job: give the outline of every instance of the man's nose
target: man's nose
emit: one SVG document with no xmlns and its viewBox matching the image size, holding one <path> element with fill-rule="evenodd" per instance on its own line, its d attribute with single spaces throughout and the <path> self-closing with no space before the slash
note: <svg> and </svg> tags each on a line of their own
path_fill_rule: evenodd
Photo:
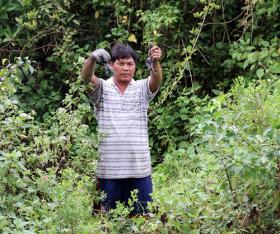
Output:
<svg viewBox="0 0 280 234">
<path fill-rule="evenodd" d="M 123 69 L 124 70 L 129 70 L 129 69 L 128 65 L 124 64 Z"/>
</svg>

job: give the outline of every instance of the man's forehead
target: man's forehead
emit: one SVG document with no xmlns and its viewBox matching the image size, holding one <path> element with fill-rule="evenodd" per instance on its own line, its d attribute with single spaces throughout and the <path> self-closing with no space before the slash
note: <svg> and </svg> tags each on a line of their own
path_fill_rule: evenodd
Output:
<svg viewBox="0 0 280 234">
<path fill-rule="evenodd" d="M 124 58 L 116 59 L 116 61 L 121 62 L 134 62 L 134 59 L 131 57 L 127 58 Z"/>
</svg>

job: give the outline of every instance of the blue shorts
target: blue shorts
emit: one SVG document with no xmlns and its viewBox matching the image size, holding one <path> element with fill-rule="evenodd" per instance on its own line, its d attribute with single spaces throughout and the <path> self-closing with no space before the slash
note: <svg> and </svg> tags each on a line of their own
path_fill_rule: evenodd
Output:
<svg viewBox="0 0 280 234">
<path fill-rule="evenodd" d="M 131 214 L 133 215 L 147 213 L 147 202 L 152 202 L 151 194 L 152 192 L 152 183 L 151 176 L 147 176 L 149 177 L 139 178 L 113 179 L 98 179 L 98 184 L 99 190 L 104 192 L 106 194 L 106 198 L 102 202 L 102 207 L 105 207 L 105 209 L 112 209 L 116 208 L 116 202 L 119 201 L 122 203 L 127 204 L 133 190 L 138 190 L 137 196 L 139 201 L 134 204 L 134 209 Z"/>
</svg>

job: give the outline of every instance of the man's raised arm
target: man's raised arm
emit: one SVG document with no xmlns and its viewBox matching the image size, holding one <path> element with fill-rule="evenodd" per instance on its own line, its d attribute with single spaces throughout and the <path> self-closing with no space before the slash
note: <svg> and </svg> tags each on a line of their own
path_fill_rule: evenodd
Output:
<svg viewBox="0 0 280 234">
<path fill-rule="evenodd" d="M 154 46 L 150 49 L 149 54 L 152 61 L 152 67 L 150 71 L 149 85 L 150 89 L 151 92 L 155 92 L 159 87 L 162 81 L 162 71 L 161 66 L 159 61 L 161 57 L 162 53 L 161 49 L 157 46 Z"/>
<path fill-rule="evenodd" d="M 91 54 L 86 60 L 83 66 L 81 75 L 85 83 L 92 83 L 96 89 L 98 86 L 100 81 L 99 80 L 94 74 L 95 70 L 96 62 L 101 64 L 104 63 L 108 63 L 110 60 L 110 56 L 108 52 L 106 50 L 102 49 L 98 49 L 91 53 Z"/>
</svg>

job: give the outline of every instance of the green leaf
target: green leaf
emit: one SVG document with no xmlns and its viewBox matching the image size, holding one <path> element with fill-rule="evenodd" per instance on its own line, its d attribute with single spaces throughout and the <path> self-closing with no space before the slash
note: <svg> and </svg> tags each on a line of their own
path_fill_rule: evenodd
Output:
<svg viewBox="0 0 280 234">
<path fill-rule="evenodd" d="M 265 47 L 269 47 L 269 42 L 265 41 L 262 41 L 261 44 Z"/>
<path fill-rule="evenodd" d="M 9 60 L 4 58 L 3 60 L 2 58 L 2 64 L 3 66 L 7 66 L 9 64 Z"/>
<path fill-rule="evenodd" d="M 262 78 L 264 74 L 264 69 L 261 68 L 257 70 L 256 73 L 258 78 Z"/>
<path fill-rule="evenodd" d="M 276 63 L 272 65 L 270 69 L 270 72 L 275 74 L 279 74 L 280 72 L 280 63 Z"/>
<path fill-rule="evenodd" d="M 131 34 L 128 38 L 128 41 L 131 42 L 137 43 L 137 40 L 135 34 Z"/>
<path fill-rule="evenodd" d="M 80 25 L 80 22 L 78 20 L 74 19 L 73 22 L 74 23 L 77 25 Z"/>
<path fill-rule="evenodd" d="M 257 53 L 255 52 L 251 52 L 253 53 L 249 53 L 247 57 L 250 63 L 255 63 L 253 62 L 257 61 L 258 57 L 257 58 Z"/>
<path fill-rule="evenodd" d="M 221 93 L 220 90 L 216 89 L 213 89 L 211 90 L 215 95 L 219 95 Z"/>
<path fill-rule="evenodd" d="M 249 64 L 249 60 L 245 60 L 244 64 L 243 65 L 243 69 L 245 69 Z"/>
</svg>

